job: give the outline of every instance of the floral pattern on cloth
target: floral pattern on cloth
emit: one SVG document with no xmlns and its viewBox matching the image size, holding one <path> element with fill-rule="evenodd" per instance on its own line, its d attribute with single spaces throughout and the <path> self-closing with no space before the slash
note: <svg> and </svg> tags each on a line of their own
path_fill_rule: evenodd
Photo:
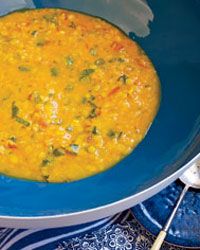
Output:
<svg viewBox="0 0 200 250">
<path fill-rule="evenodd" d="M 155 239 L 155 238 L 151 233 L 147 232 L 143 226 L 139 224 L 139 223 L 134 217 L 131 213 L 130 214 L 126 221 L 120 224 L 119 223 L 106 227 L 94 232 L 74 238 L 61 242 L 55 250 L 150 250 L 151 246 Z M 160 250 L 186 250 L 186 248 L 179 247 L 171 245 L 165 242 Z"/>
</svg>

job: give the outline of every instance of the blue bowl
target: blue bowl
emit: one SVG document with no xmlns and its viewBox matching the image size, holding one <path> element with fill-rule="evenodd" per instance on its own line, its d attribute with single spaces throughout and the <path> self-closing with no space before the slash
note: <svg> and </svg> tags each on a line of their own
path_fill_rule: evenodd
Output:
<svg viewBox="0 0 200 250">
<path fill-rule="evenodd" d="M 153 62 L 160 77 L 162 90 L 162 99 L 159 112 L 148 134 L 141 144 L 127 157 L 114 167 L 102 173 L 76 182 L 59 184 L 47 184 L 16 179 L 3 176 L 0 177 L 0 226 L 21 227 L 52 227 L 76 224 L 99 219 L 129 207 L 151 196 L 174 180 L 194 161 L 193 157 L 200 158 L 200 100 L 200 1 L 176 0 L 148 1 L 149 5 L 140 0 L 113 0 L 109 1 L 105 0 L 98 1 L 88 0 L 65 0 L 51 1 L 43 0 L 27 1 L 15 0 L 13 5 L 5 0 L 0 9 L 2 15 L 11 11 L 25 7 L 55 7 L 66 8 L 85 12 L 94 15 L 98 15 L 118 25 L 142 46 Z M 148 22 L 152 18 L 153 20 L 148 27 Z M 29 4 L 24 6 L 25 1 Z"/>
</svg>

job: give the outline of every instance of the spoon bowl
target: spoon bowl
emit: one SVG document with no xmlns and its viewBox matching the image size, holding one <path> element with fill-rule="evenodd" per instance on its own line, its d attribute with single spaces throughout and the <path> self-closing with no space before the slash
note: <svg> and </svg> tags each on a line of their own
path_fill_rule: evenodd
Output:
<svg viewBox="0 0 200 250">
<path fill-rule="evenodd" d="M 179 179 L 187 186 L 195 189 L 200 189 L 200 163 L 198 160 L 197 162 L 184 172 Z"/>
</svg>

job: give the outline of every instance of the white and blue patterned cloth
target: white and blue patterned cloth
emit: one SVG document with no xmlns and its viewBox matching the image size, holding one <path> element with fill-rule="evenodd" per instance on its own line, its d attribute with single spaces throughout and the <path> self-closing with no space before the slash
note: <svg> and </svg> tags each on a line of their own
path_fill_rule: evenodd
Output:
<svg viewBox="0 0 200 250">
<path fill-rule="evenodd" d="M 0 228 L 0 250 L 133 250 L 131 249 L 140 250 L 149 250 L 155 238 L 151 233 L 147 232 L 144 228 L 135 218 L 130 210 L 102 220 L 79 227 L 78 226 L 53 229 L 46 229 L 42 230 L 12 229 Z M 162 250 L 183 250 L 183 248 L 173 246 L 166 243 L 162 246 Z"/>
</svg>

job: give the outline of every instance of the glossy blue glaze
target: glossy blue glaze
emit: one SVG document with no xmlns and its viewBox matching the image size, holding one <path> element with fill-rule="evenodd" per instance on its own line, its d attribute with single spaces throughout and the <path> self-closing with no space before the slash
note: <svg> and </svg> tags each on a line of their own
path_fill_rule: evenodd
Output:
<svg viewBox="0 0 200 250">
<path fill-rule="evenodd" d="M 140 192 L 170 175 L 180 168 L 182 163 L 186 162 L 186 155 L 188 147 L 192 145 L 193 139 L 199 135 L 200 115 L 200 84 L 199 80 L 200 64 L 200 2 L 196 0 L 192 1 L 184 0 L 167 0 L 157 1 L 153 0 L 148 2 L 154 14 L 154 20 L 150 26 L 151 34 L 145 38 L 135 38 L 141 45 L 153 61 L 160 77 L 162 88 L 162 100 L 159 112 L 148 134 L 145 139 L 132 154 L 127 157 L 113 168 L 107 171 L 92 177 L 77 182 L 62 184 L 45 184 L 34 182 L 19 180 L 1 176 L 0 183 L 0 215 L 25 216 L 54 215 L 81 211 L 109 204 L 130 196 Z M 57 1 L 35 0 L 36 7 L 63 7 L 87 11 L 87 1 Z M 129 20 L 129 31 L 131 32 L 134 25 L 131 18 Z M 176 164 L 178 159 L 182 161 Z M 78 2 L 84 3 L 79 6 Z M 129 36 L 133 36 L 132 32 Z M 192 158 L 189 154 L 188 158 Z"/>
<path fill-rule="evenodd" d="M 187 247 L 196 247 L 196 249 L 200 249 L 200 193 L 198 190 L 194 190 L 190 189 L 187 193 L 177 212 L 177 213 L 170 227 L 168 235 L 166 239 L 170 243 Z M 144 225 L 147 230 L 155 235 L 157 235 L 166 222 L 174 207 L 176 203 L 182 189 L 184 188 L 179 181 L 172 184 L 165 189 L 163 191 L 144 202 L 138 205 L 132 209 L 134 215 L 141 224 Z"/>
</svg>

